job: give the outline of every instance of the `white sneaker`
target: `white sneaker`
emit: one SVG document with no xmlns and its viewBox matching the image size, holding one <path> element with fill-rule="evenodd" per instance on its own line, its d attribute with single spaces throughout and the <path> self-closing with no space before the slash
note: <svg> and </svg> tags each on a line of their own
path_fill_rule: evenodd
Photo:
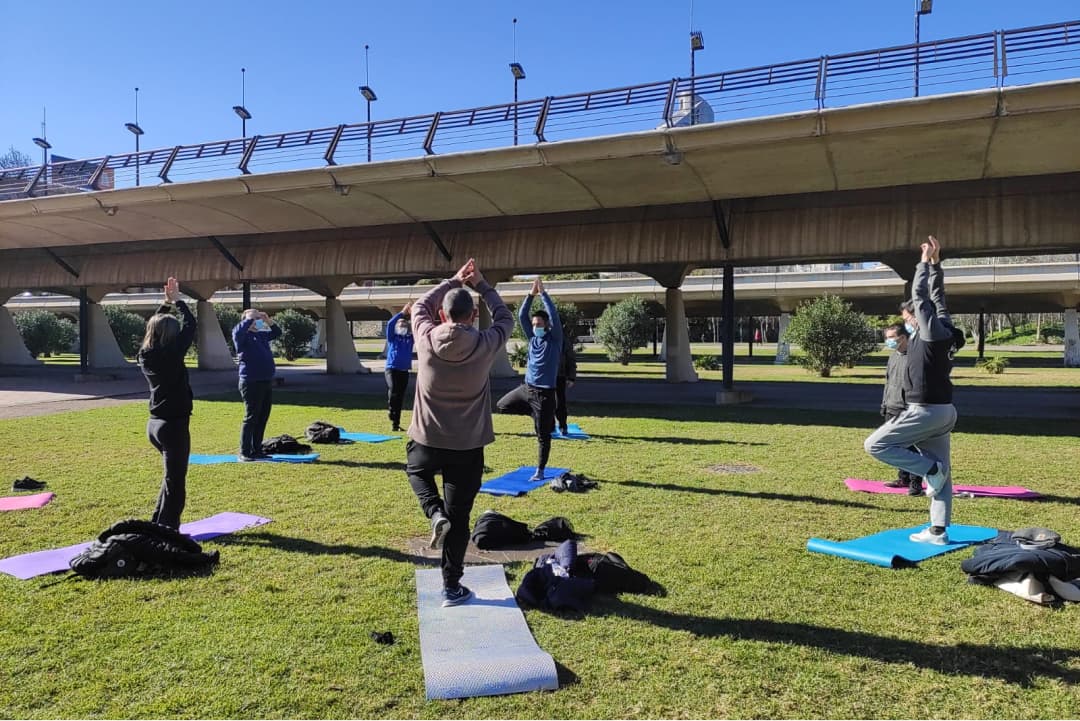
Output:
<svg viewBox="0 0 1080 721">
<path fill-rule="evenodd" d="M 430 543 L 430 548 L 434 549 L 438 549 L 442 547 L 449 532 L 451 527 L 450 521 L 445 515 L 440 512 L 436 512 L 431 519 L 432 533 Z"/>
<path fill-rule="evenodd" d="M 908 540 L 918 543 L 927 543 L 935 545 L 946 545 L 950 542 L 946 531 L 939 534 L 932 533 L 929 527 L 921 531 L 910 535 Z"/>
<path fill-rule="evenodd" d="M 937 461 L 938 472 L 925 475 L 926 486 L 926 495 L 932 497 L 941 491 L 945 484 L 948 476 L 948 465 L 943 461 Z"/>
</svg>

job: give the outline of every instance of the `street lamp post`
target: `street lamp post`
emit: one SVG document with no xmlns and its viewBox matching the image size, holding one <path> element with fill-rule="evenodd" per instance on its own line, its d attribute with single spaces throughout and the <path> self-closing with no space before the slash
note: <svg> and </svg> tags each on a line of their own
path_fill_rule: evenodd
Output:
<svg viewBox="0 0 1080 721">
<path fill-rule="evenodd" d="M 41 125 L 42 136 L 32 138 L 33 143 L 42 149 L 42 161 L 43 173 L 46 173 L 48 169 L 48 151 L 52 146 L 47 140 L 45 107 L 43 110 L 43 119 Z M 48 182 L 47 176 L 45 182 L 46 189 L 44 194 L 47 194 Z"/>
<path fill-rule="evenodd" d="M 368 61 L 369 45 L 365 44 L 365 83 L 359 89 L 366 102 L 367 122 L 366 134 L 367 138 L 367 162 L 371 163 L 372 157 L 372 139 L 371 116 L 371 103 L 377 100 L 377 96 L 369 84 L 369 66 Z"/>
<path fill-rule="evenodd" d="M 135 122 L 125 123 L 125 127 L 135 136 L 135 154 L 136 186 L 140 186 L 140 160 L 139 156 L 140 148 L 140 137 L 145 133 L 138 123 L 138 96 L 139 88 L 135 86 Z"/>
<path fill-rule="evenodd" d="M 232 108 L 235 113 L 242 121 L 242 138 L 246 140 L 246 122 L 252 118 L 251 114 L 246 108 L 246 68 L 241 68 L 242 78 L 242 103 Z M 246 152 L 246 141 L 243 146 Z"/>
<path fill-rule="evenodd" d="M 690 59 L 691 63 L 690 67 L 691 71 L 690 102 L 690 125 L 696 124 L 696 87 L 695 89 L 696 64 L 695 60 L 697 51 L 704 49 L 703 34 L 699 31 L 690 31 Z"/>
<path fill-rule="evenodd" d="M 922 15 L 929 15 L 932 11 L 933 0 L 917 0 L 915 16 L 915 52 L 914 75 L 914 96 L 919 97 L 920 51 L 920 20 Z"/>
<path fill-rule="evenodd" d="M 513 35 L 514 61 L 509 65 L 514 81 L 513 140 L 514 146 L 518 145 L 519 139 L 519 117 L 518 102 L 519 98 L 518 85 L 519 81 L 525 79 L 526 75 L 524 70 L 521 64 L 517 62 L 516 53 L 516 31 L 517 17 L 513 18 Z"/>
</svg>

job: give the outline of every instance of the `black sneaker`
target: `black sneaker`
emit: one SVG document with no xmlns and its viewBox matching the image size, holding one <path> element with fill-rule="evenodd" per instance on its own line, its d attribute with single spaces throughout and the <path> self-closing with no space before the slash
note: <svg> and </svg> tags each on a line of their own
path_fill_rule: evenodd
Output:
<svg viewBox="0 0 1080 721">
<path fill-rule="evenodd" d="M 569 434 L 568 427 L 564 426 L 563 426 L 559 428 L 559 431 L 561 435 L 566 436 Z"/>
<path fill-rule="evenodd" d="M 239 454 L 236 459 L 240 462 L 254 462 L 266 460 L 270 456 L 264 455 L 253 455 Z"/>
<path fill-rule="evenodd" d="M 455 589 L 444 589 L 442 607 L 451 607 L 461 605 L 466 603 L 474 597 L 473 591 L 462 585 L 458 585 Z"/>
<path fill-rule="evenodd" d="M 46 487 L 46 483 L 35 480 L 27 476 L 23 478 L 15 481 L 12 486 L 12 491 L 27 491 L 40 490 Z"/>
<path fill-rule="evenodd" d="M 535 472 L 529 480 L 532 482 L 536 482 L 545 480 L 545 469 L 538 467 Z"/>
<path fill-rule="evenodd" d="M 908 496 L 920 496 L 925 495 L 921 477 L 912 477 L 908 490 Z"/>
<path fill-rule="evenodd" d="M 442 512 L 436 512 L 431 519 L 432 532 L 430 544 L 431 549 L 441 548 L 445 541 L 445 539 L 451 528 L 451 522 Z"/>
</svg>

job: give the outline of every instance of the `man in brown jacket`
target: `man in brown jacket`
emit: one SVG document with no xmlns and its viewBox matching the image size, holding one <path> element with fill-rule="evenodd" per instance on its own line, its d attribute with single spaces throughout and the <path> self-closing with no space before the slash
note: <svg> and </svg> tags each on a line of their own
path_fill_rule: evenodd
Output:
<svg viewBox="0 0 1080 721">
<path fill-rule="evenodd" d="M 479 489 L 484 466 L 484 446 L 493 442 L 489 373 L 497 351 L 504 348 L 513 326 L 513 316 L 471 259 L 450 279 L 443 281 L 414 303 L 411 316 L 418 362 L 414 407 L 408 433 L 406 474 L 432 529 L 431 547 L 442 545 L 443 606 L 455 606 L 469 601 L 473 592 L 460 584 L 470 531 L 470 516 L 474 499 Z M 473 326 L 479 311 L 466 285 L 476 290 L 491 311 L 492 326 L 481 332 Z M 440 497 L 434 476 L 441 471 L 445 501 Z"/>
</svg>

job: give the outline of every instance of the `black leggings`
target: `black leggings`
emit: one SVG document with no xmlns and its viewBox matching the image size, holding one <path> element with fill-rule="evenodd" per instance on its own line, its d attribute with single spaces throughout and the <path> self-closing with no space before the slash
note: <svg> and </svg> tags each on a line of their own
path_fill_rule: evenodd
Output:
<svg viewBox="0 0 1080 721">
<path fill-rule="evenodd" d="M 402 407 L 409 381 L 409 372 L 405 370 L 385 369 L 384 375 L 388 389 L 388 416 L 394 427 L 399 427 Z"/>
<path fill-rule="evenodd" d="M 538 468 L 545 468 L 549 459 L 551 444 L 551 436 L 555 426 L 556 402 L 556 390 L 552 388 L 542 388 L 526 384 L 522 384 L 501 397 L 497 403 L 497 408 L 500 413 L 530 415 L 534 421 L 534 428 L 538 442 Z"/>
<path fill-rule="evenodd" d="M 242 423 L 240 453 L 246 456 L 253 457 L 261 454 L 265 430 L 272 407 L 272 381 L 250 381 L 242 379 L 239 384 L 239 388 L 244 405 L 245 413 Z"/>
<path fill-rule="evenodd" d="M 164 467 L 164 475 L 156 508 L 152 516 L 151 521 L 176 529 L 180 527 L 180 518 L 186 502 L 186 473 L 188 468 L 190 449 L 189 417 L 169 420 L 150 418 L 147 425 L 147 434 L 151 443 L 162 455 Z"/>
</svg>

